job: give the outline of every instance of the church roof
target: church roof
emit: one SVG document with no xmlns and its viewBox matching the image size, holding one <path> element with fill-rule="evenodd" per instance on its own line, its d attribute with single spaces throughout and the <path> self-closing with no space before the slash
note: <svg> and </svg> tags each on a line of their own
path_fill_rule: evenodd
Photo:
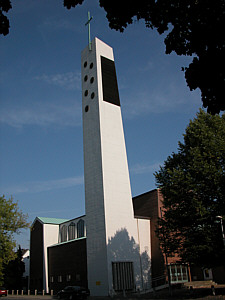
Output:
<svg viewBox="0 0 225 300">
<path fill-rule="evenodd" d="M 54 224 L 58 225 L 64 222 L 69 221 L 68 219 L 53 218 L 43 217 L 37 217 L 42 223 L 47 224 Z"/>
</svg>

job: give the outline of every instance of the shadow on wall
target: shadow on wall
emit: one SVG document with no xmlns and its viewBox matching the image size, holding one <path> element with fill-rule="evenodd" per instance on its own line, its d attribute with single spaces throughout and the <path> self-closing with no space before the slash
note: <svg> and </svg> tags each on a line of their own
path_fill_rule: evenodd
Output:
<svg viewBox="0 0 225 300">
<path fill-rule="evenodd" d="M 112 276 L 111 280 L 108 282 L 113 282 L 113 290 L 120 290 L 117 286 L 116 279 L 114 273 L 112 269 L 112 264 L 119 263 L 123 263 L 121 262 L 127 263 L 132 262 L 133 267 L 134 279 L 134 289 L 138 290 L 147 290 L 151 288 L 151 261 L 147 251 L 140 253 L 140 246 L 136 242 L 133 237 L 129 236 L 127 229 L 124 228 L 116 232 L 115 236 L 109 239 L 108 240 L 108 249 L 109 277 Z M 126 276 L 129 271 L 125 270 Z M 124 288 L 125 290 L 129 290 L 129 288 Z M 123 287 L 124 282 L 121 286 Z"/>
</svg>

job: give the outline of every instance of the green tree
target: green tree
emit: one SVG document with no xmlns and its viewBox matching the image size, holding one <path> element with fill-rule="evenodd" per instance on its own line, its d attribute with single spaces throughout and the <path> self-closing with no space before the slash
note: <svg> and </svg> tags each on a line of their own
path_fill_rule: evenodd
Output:
<svg viewBox="0 0 225 300">
<path fill-rule="evenodd" d="M 23 282 L 22 280 L 23 274 L 25 271 L 25 265 L 23 261 L 22 260 L 22 256 L 23 258 L 21 247 L 19 246 L 15 255 L 16 255 L 15 259 L 10 261 L 9 262 L 8 264 L 4 266 L 4 285 L 7 289 L 11 289 L 22 290 L 23 286 Z"/>
<path fill-rule="evenodd" d="M 218 216 L 225 216 L 225 113 L 221 116 L 217 115 L 213 116 L 200 110 L 194 120 L 189 123 L 184 135 L 184 143 L 179 142 L 178 153 L 172 153 L 160 168 L 155 174 L 157 187 L 160 188 L 164 197 L 163 206 L 163 216 L 159 220 L 158 235 L 164 250 L 168 255 L 178 254 L 180 258 L 183 262 L 193 263 L 197 265 L 208 267 L 225 263 L 225 253 L 223 245 L 222 232 Z"/>
<path fill-rule="evenodd" d="M 30 223 L 27 223 L 27 216 L 22 213 L 18 208 L 18 204 L 14 202 L 12 197 L 7 200 L 4 195 L 0 197 L 0 284 L 2 284 L 3 279 L 4 275 L 3 266 L 7 264 L 11 260 L 15 258 L 15 254 L 14 249 L 16 245 L 14 238 L 14 233 L 18 234 L 22 228 L 28 228 Z"/>
<path fill-rule="evenodd" d="M 4 14 L 6 13 L 12 8 L 10 0 L 0 0 L 0 34 L 7 35 L 9 32 L 9 21 L 6 15 Z"/>
</svg>

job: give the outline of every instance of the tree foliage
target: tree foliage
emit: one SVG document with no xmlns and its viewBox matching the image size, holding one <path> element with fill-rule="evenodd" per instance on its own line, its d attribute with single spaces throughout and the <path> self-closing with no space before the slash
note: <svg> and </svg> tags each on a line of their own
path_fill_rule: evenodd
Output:
<svg viewBox="0 0 225 300">
<path fill-rule="evenodd" d="M 0 199 L 0 285 L 3 279 L 3 268 L 4 264 L 8 264 L 9 261 L 15 258 L 15 252 L 13 251 L 16 245 L 13 237 L 15 233 L 19 233 L 21 228 L 29 228 L 29 223 L 27 223 L 27 216 L 22 213 L 19 209 L 17 203 L 13 202 L 13 199 L 11 198 L 7 200 L 5 196 L 1 196 Z"/>
<path fill-rule="evenodd" d="M 9 263 L 4 266 L 4 286 L 9 290 L 14 289 L 18 290 L 22 290 L 23 286 L 23 274 L 25 271 L 25 265 L 22 259 L 23 259 L 23 256 L 21 247 L 19 246 L 16 253 L 15 254 L 15 259 L 8 262 Z"/>
<path fill-rule="evenodd" d="M 172 153 L 160 168 L 155 174 L 157 186 L 160 188 L 164 197 L 163 206 L 164 206 L 163 215 L 159 220 L 158 235 L 165 252 L 170 255 L 178 254 L 182 261 L 208 267 L 223 263 L 225 263 L 225 251 L 223 245 L 222 232 L 218 216 L 225 216 L 225 113 L 221 116 L 217 115 L 213 116 L 200 110 L 195 119 L 188 126 L 184 135 L 184 143 L 179 142 L 178 153 Z"/>
<path fill-rule="evenodd" d="M 12 8 L 10 0 L 0 0 L 0 34 L 7 35 L 9 32 L 9 21 L 6 15 L 4 14 L 6 13 Z"/>
<path fill-rule="evenodd" d="M 143 19 L 147 27 L 152 28 L 156 28 L 159 34 L 165 33 L 167 34 L 165 39 L 166 53 L 169 54 L 174 51 L 178 55 L 188 55 L 194 58 L 188 67 L 181 67 L 185 74 L 187 84 L 191 90 L 200 89 L 203 105 L 210 112 L 215 114 L 225 109 L 225 103 L 224 99 L 225 89 L 225 38 L 224 34 L 225 22 L 225 4 L 224 0 L 217 0 L 213 1 L 209 0 L 152 0 L 132 1 L 126 0 L 122 3 L 118 0 L 99 0 L 100 6 L 105 9 L 110 28 L 123 32 L 128 24 L 132 24 L 135 19 L 139 20 Z M 83 0 L 64 0 L 64 5 L 69 9 L 76 6 L 78 4 L 82 4 Z"/>
<path fill-rule="evenodd" d="M 225 37 L 224 33 L 225 23 L 225 0 L 141 0 L 137 1 L 122 0 L 99 0 L 99 4 L 106 12 L 106 16 L 108 20 L 110 28 L 123 32 L 125 28 L 135 20 L 144 20 L 147 27 L 156 29 L 160 35 L 165 33 L 165 39 L 166 53 L 169 54 L 174 51 L 178 55 L 187 55 L 192 57 L 192 61 L 188 67 L 184 66 L 181 68 L 185 73 L 186 82 L 191 91 L 200 88 L 203 105 L 209 112 L 214 114 L 225 110 L 225 103 L 224 99 L 225 89 Z M 0 0 L 0 33 L 7 34 L 9 25 L 7 17 L 2 13 L 8 11 L 11 7 L 10 0 Z M 84 0 L 64 0 L 64 6 L 69 9 L 83 3 Z"/>
</svg>

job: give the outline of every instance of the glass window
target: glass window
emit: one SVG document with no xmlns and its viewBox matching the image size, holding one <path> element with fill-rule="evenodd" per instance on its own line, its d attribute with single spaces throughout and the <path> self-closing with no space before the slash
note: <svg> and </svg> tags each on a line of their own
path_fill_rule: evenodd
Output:
<svg viewBox="0 0 225 300">
<path fill-rule="evenodd" d="M 62 275 L 59 275 L 58 278 L 58 282 L 62 282 Z"/>
<path fill-rule="evenodd" d="M 61 233 L 60 231 L 61 237 L 61 242 L 63 242 L 67 241 L 67 229 L 66 225 L 63 225 L 61 228 Z"/>
<path fill-rule="evenodd" d="M 85 222 L 81 219 L 80 219 L 77 224 L 77 238 L 84 237 L 84 226 Z"/>
<path fill-rule="evenodd" d="M 69 273 L 66 277 L 67 282 L 71 281 L 71 275 Z"/>
<path fill-rule="evenodd" d="M 72 224 L 71 222 L 68 228 L 68 235 L 69 235 L 68 239 L 71 240 L 76 238 L 76 227 L 75 223 L 72 222 Z"/>
<path fill-rule="evenodd" d="M 188 269 L 187 265 L 181 264 L 172 264 L 168 266 L 169 268 L 170 276 L 172 284 L 173 283 L 185 282 L 188 281 Z"/>
<path fill-rule="evenodd" d="M 76 274 L 76 281 L 80 281 L 81 277 L 80 279 L 80 274 Z"/>
</svg>

